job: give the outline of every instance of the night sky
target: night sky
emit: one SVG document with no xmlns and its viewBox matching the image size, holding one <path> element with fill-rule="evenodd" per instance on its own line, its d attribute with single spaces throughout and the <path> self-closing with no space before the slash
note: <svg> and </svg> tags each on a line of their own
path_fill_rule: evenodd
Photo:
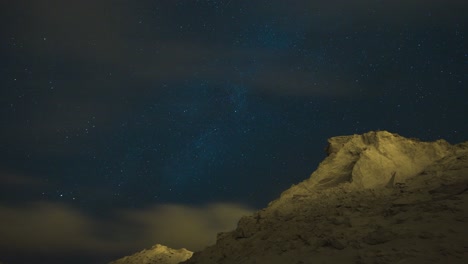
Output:
<svg viewBox="0 0 468 264">
<path fill-rule="evenodd" d="M 466 142 L 468 126 L 468 2 L 464 0 L 409 0 L 247 1 L 223 0 L 149 1 L 71 0 L 11 1 L 1 0 L 0 8 L 0 260 L 8 263 L 80 263 L 101 263 L 157 243 L 197 250 L 211 243 L 219 229 L 232 228 L 239 216 L 263 207 L 293 184 L 308 178 L 325 156 L 326 139 L 332 136 L 360 133 L 379 129 L 425 140 L 445 139 L 451 143 Z"/>
</svg>

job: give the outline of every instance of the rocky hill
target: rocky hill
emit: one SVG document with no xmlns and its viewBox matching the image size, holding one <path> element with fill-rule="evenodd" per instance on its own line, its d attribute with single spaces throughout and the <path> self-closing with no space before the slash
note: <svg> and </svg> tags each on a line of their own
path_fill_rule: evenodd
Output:
<svg viewBox="0 0 468 264">
<path fill-rule="evenodd" d="M 271 202 L 267 208 L 240 219 L 237 229 L 231 232 L 218 234 L 216 244 L 194 254 L 192 258 L 183 263 L 189 264 L 282 263 L 300 264 L 351 263 L 355 264 L 392 263 L 468 263 L 468 143 L 452 145 L 443 140 L 432 142 L 421 142 L 416 139 L 409 139 L 382 130 L 361 135 L 342 136 L 329 139 L 328 156 L 310 178 L 286 190 L 278 200 Z"/>
<path fill-rule="evenodd" d="M 468 263 L 468 142 L 452 146 L 447 141 L 423 142 L 416 139 L 409 139 L 384 131 L 378 131 L 359 135 L 332 137 L 329 141 L 327 156 L 310 178 L 292 187 L 281 194 L 280 198 L 270 203 L 267 208 L 240 219 L 235 231 L 218 234 L 216 244 L 196 253 L 189 259 L 191 252 L 182 251 L 180 259 L 186 264 L 285 264 L 337 264 L 385 264 Z M 164 250 L 147 250 L 114 262 L 131 264 L 150 263 L 178 263 L 178 257 L 167 258 L 167 252 L 173 252 L 162 246 L 155 246 Z M 180 253 L 170 253 L 176 257 Z"/>
<path fill-rule="evenodd" d="M 141 251 L 130 256 L 127 256 L 117 260 L 109 263 L 110 264 L 176 264 L 186 260 L 191 257 L 193 253 L 183 248 L 181 249 L 175 250 L 159 244 L 157 244 L 150 249 Z"/>
</svg>

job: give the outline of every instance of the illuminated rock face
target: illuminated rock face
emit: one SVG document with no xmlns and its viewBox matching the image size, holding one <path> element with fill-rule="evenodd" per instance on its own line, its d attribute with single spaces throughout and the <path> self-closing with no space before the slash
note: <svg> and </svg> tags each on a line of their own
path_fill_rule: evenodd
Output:
<svg viewBox="0 0 468 264">
<path fill-rule="evenodd" d="M 429 165 L 447 155 L 451 147 L 446 141 L 442 140 L 434 142 L 421 142 L 417 140 L 408 139 L 385 131 L 371 132 L 361 135 L 357 135 L 340 137 L 336 137 L 329 139 L 329 156 L 321 163 L 319 167 L 312 175 L 309 181 L 310 187 L 324 187 L 335 186 L 339 183 L 347 181 L 351 181 L 356 187 L 365 188 L 371 188 L 382 187 L 390 184 L 390 179 L 393 183 L 405 182 L 406 179 L 414 176 L 421 172 Z"/>
<path fill-rule="evenodd" d="M 294 264 L 353 263 L 359 264 L 376 263 L 468 263 L 468 153 L 468 143 L 451 145 L 445 141 L 423 142 L 382 131 L 357 135 L 337 137 L 329 139 L 328 156 L 308 179 L 283 192 L 280 198 L 270 203 L 267 208 L 240 219 L 235 231 L 218 234 L 217 243 L 194 255 L 184 263 L 193 264 L 269 263 L 274 264 L 290 263 Z"/>
<path fill-rule="evenodd" d="M 162 245 L 157 244 L 148 250 L 144 250 L 133 255 L 125 257 L 108 264 L 176 264 L 186 260 L 191 257 L 193 253 L 183 248 L 178 250 L 172 249 Z"/>
</svg>

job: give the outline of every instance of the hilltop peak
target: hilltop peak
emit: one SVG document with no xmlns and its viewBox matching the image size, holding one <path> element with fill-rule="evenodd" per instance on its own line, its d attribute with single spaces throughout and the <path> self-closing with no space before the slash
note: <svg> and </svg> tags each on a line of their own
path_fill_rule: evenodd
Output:
<svg viewBox="0 0 468 264">
<path fill-rule="evenodd" d="M 174 264 L 180 262 L 190 264 L 251 264 L 258 263 L 281 264 L 287 263 L 300 264 L 312 263 L 319 264 L 346 263 L 353 264 L 390 263 L 412 263 L 416 264 L 431 263 L 467 263 L 468 232 L 466 228 L 468 220 L 468 142 L 452 145 L 444 140 L 425 142 L 385 131 L 373 131 L 359 135 L 338 136 L 328 139 L 327 156 L 309 178 L 283 192 L 279 198 L 260 211 L 240 219 L 235 230 L 218 234 L 216 244 L 194 254 L 184 249 L 176 250 L 157 244 L 153 248 L 119 260 L 111 264 Z"/>
<path fill-rule="evenodd" d="M 150 249 L 146 249 L 132 255 L 124 257 L 108 264 L 176 264 L 188 259 L 192 256 L 193 252 L 189 251 L 184 248 L 178 249 L 173 249 L 166 246 L 160 244 L 156 244 Z"/>
<path fill-rule="evenodd" d="M 218 234 L 217 244 L 195 253 L 186 263 L 201 264 L 268 263 L 272 264 L 291 263 L 297 264 L 314 263 L 318 264 L 339 263 L 359 264 L 382 263 L 466 263 L 468 256 L 466 249 L 468 238 L 466 227 L 468 220 L 468 144 L 451 145 L 444 140 L 424 142 L 384 131 L 372 131 L 365 134 L 333 137 L 328 140 L 327 156 L 309 178 L 283 192 L 279 198 L 251 216 L 241 217 L 235 231 Z"/>
</svg>

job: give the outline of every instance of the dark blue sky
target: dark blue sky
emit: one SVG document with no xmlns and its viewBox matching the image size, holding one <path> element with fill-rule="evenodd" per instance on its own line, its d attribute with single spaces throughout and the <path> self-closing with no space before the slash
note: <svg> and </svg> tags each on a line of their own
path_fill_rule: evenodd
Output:
<svg viewBox="0 0 468 264">
<path fill-rule="evenodd" d="M 5 1 L 0 4 L 0 62 L 0 205 L 11 208 L 40 203 L 59 204 L 94 219 L 108 216 L 116 210 L 140 209 L 159 204 L 176 204 L 195 207 L 213 203 L 233 203 L 252 208 L 261 208 L 291 185 L 308 177 L 325 155 L 326 139 L 332 136 L 357 133 L 380 129 L 426 140 L 446 139 L 453 144 L 467 140 L 468 88 L 468 43 L 467 39 L 468 7 L 467 1 L 373 0 L 349 1 L 230 1 L 86 1 Z"/>
</svg>

